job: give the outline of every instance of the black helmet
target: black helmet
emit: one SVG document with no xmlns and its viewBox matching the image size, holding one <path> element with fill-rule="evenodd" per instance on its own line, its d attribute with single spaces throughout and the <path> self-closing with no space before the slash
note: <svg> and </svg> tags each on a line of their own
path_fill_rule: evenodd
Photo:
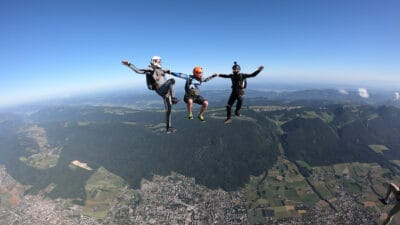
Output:
<svg viewBox="0 0 400 225">
<path fill-rule="evenodd" d="M 235 74 L 240 72 L 240 66 L 236 63 L 238 62 L 233 62 L 232 70 L 234 74 L 235 72 Z"/>
<path fill-rule="evenodd" d="M 239 66 L 235 60 L 233 67 L 232 65 L 232 70 L 236 70 L 240 71 L 241 70 L 240 65 Z"/>
</svg>

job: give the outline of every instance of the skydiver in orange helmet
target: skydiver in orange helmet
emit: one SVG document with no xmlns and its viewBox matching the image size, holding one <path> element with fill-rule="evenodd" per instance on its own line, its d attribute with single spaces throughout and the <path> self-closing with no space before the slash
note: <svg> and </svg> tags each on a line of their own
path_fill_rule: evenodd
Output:
<svg viewBox="0 0 400 225">
<path fill-rule="evenodd" d="M 205 120 L 203 114 L 206 110 L 208 106 L 208 101 L 202 97 L 199 93 L 200 92 L 199 87 L 203 81 L 204 83 L 210 79 L 206 78 L 208 79 L 203 80 L 202 76 L 203 74 L 203 70 L 200 66 L 196 66 L 193 70 L 193 75 L 184 74 L 182 73 L 171 72 L 171 75 L 184 79 L 186 79 L 184 100 L 187 105 L 188 115 L 188 119 L 193 119 L 192 107 L 194 103 L 198 104 L 202 106 L 198 115 L 198 119 L 202 122 L 206 121 Z"/>
</svg>

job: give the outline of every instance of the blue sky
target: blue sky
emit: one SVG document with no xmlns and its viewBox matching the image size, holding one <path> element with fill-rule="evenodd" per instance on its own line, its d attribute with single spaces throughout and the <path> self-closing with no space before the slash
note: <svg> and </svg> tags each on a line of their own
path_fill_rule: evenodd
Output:
<svg viewBox="0 0 400 225">
<path fill-rule="evenodd" d="M 119 64 L 121 60 L 127 59 L 139 67 L 146 67 L 152 55 L 162 56 L 164 67 L 173 71 L 189 73 L 194 66 L 201 65 L 207 75 L 215 72 L 230 73 L 233 60 L 239 62 L 243 72 L 252 72 L 261 64 L 266 68 L 256 79 L 260 82 L 350 83 L 355 84 L 388 83 L 400 86 L 400 1 L 356 0 L 251 0 L 247 1 L 227 0 L 205 0 L 201 1 L 169 0 L 138 1 L 104 0 L 92 1 L 2 0 L 0 4 L 0 79 L 0 105 L 47 97 L 67 96 L 74 93 L 119 87 L 131 87 L 135 89 L 144 89 L 145 79 Z"/>
</svg>

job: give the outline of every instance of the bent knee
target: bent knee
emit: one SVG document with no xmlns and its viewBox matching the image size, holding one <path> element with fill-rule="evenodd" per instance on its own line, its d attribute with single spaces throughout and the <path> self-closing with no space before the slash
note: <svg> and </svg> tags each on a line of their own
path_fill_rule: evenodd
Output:
<svg viewBox="0 0 400 225">
<path fill-rule="evenodd" d="M 208 101 L 204 101 L 203 104 L 203 106 L 208 106 Z"/>
</svg>

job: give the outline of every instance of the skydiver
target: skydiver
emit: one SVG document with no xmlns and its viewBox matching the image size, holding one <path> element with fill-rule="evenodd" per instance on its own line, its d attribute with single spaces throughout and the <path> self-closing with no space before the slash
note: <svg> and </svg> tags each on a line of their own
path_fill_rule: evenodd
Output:
<svg viewBox="0 0 400 225">
<path fill-rule="evenodd" d="M 231 85 L 232 90 L 226 107 L 227 114 L 227 117 L 224 122 L 225 123 L 227 124 L 231 122 L 231 109 L 235 101 L 237 100 L 235 114 L 236 116 L 240 116 L 240 110 L 243 103 L 244 95 L 244 89 L 246 88 L 247 84 L 246 78 L 251 78 L 256 76 L 263 70 L 264 66 L 259 66 L 257 70 L 250 74 L 248 74 L 240 73 L 241 68 L 240 67 L 237 63 L 238 62 L 234 62 L 234 64 L 232 67 L 233 74 L 216 74 L 209 78 L 217 77 L 227 78 L 231 78 L 232 86 Z"/>
<path fill-rule="evenodd" d="M 398 186 L 392 183 L 390 183 L 388 187 L 388 189 L 385 198 L 380 198 L 379 200 L 385 205 L 387 205 L 389 203 L 389 199 L 392 193 L 393 193 L 397 201 L 397 203 L 390 211 L 387 217 L 383 223 L 383 225 L 388 225 L 392 220 L 395 214 L 400 211 L 400 190 Z"/>
<path fill-rule="evenodd" d="M 122 64 L 129 67 L 135 72 L 139 74 L 146 74 L 146 80 L 148 89 L 153 90 L 159 95 L 163 98 L 166 114 L 166 133 L 171 133 L 177 130 L 171 126 L 171 115 L 172 105 L 177 103 L 180 101 L 174 96 L 174 92 L 173 85 L 175 84 L 175 80 L 172 78 L 167 80 L 165 74 L 169 74 L 171 70 L 163 70 L 161 66 L 161 58 L 158 56 L 154 56 L 151 58 L 150 65 L 145 69 L 139 69 L 133 64 L 126 60 L 122 61 Z"/>
<path fill-rule="evenodd" d="M 173 72 L 170 74 L 183 79 L 186 79 L 184 100 L 187 105 L 188 115 L 188 119 L 193 119 L 192 109 L 193 103 L 197 104 L 202 105 L 201 109 L 198 115 L 198 119 L 202 122 L 206 121 L 205 120 L 203 114 L 206 110 L 208 106 L 208 101 L 202 97 L 199 93 L 200 92 L 199 87 L 200 86 L 202 82 L 206 82 L 210 79 L 206 79 L 203 81 L 202 76 L 203 74 L 203 70 L 201 67 L 197 66 L 193 68 L 193 75 L 189 75 L 181 73 L 177 73 Z"/>
</svg>

